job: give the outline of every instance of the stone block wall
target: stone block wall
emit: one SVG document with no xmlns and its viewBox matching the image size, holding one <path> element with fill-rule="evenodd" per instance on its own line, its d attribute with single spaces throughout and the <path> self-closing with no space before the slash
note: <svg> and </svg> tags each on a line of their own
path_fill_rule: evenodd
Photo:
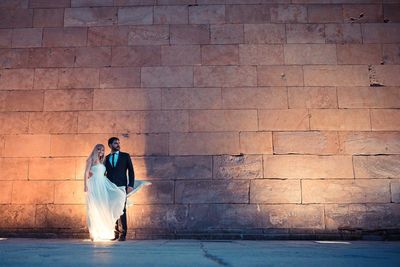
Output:
<svg viewBox="0 0 400 267">
<path fill-rule="evenodd" d="M 37 0 L 1 0 L 0 9 L 0 232 L 4 234 L 55 233 L 70 236 L 81 234 L 87 235 L 83 186 L 84 160 L 96 143 L 104 143 L 111 135 L 120 137 L 123 150 L 131 154 L 137 178 L 150 180 L 153 184 L 133 197 L 134 205 L 128 208 L 130 238 L 214 236 L 262 237 L 328 234 L 338 234 L 355 229 L 365 231 L 395 231 L 400 229 L 400 7 L 398 0 Z"/>
</svg>

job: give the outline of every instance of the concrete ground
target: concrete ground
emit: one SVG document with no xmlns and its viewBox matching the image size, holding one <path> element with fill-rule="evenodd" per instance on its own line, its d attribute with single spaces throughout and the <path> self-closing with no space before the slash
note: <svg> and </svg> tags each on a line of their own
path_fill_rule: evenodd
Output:
<svg viewBox="0 0 400 267">
<path fill-rule="evenodd" d="M 400 266 L 400 242 L 364 241 L 354 241 L 331 243 L 318 243 L 318 241 L 238 241 L 172 240 L 148 240 L 117 242 L 93 243 L 87 240 L 33 239 L 0 239 L 0 266 L 44 266 L 48 267 L 69 266 L 133 266 L 138 267 L 169 266 L 173 267 L 182 266 L 188 267 L 197 266 L 288 266 L 374 266 Z"/>
</svg>

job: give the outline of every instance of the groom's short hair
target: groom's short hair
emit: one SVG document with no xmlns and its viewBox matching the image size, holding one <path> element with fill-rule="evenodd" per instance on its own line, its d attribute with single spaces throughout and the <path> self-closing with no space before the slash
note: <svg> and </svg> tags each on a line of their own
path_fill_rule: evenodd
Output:
<svg viewBox="0 0 400 267">
<path fill-rule="evenodd" d="M 116 137 L 112 137 L 108 139 L 108 145 L 110 145 L 115 141 L 120 139 Z"/>
</svg>

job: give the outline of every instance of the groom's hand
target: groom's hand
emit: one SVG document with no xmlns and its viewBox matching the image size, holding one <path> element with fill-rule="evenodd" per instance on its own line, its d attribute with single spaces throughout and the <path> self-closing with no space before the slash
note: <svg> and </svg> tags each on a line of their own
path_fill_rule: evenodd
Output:
<svg viewBox="0 0 400 267">
<path fill-rule="evenodd" d="M 128 186 L 127 188 L 127 192 L 128 194 L 133 191 L 133 187 Z"/>
</svg>

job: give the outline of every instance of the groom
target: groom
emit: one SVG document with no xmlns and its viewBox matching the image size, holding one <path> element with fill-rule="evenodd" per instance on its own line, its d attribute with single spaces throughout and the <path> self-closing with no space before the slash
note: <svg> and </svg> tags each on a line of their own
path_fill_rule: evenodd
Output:
<svg viewBox="0 0 400 267">
<path fill-rule="evenodd" d="M 120 140 L 116 137 L 111 137 L 108 141 L 108 145 L 111 149 L 111 153 L 105 157 L 106 174 L 107 178 L 112 182 L 118 186 L 125 186 L 127 194 L 133 190 L 134 182 L 134 171 L 132 162 L 129 154 L 120 151 Z M 122 216 L 116 221 L 115 230 L 115 236 L 113 240 L 126 241 L 127 228 L 126 207 L 126 201 Z M 119 221 L 123 230 L 121 231 L 119 230 Z M 128 171 L 128 177 L 126 176 Z"/>
</svg>

